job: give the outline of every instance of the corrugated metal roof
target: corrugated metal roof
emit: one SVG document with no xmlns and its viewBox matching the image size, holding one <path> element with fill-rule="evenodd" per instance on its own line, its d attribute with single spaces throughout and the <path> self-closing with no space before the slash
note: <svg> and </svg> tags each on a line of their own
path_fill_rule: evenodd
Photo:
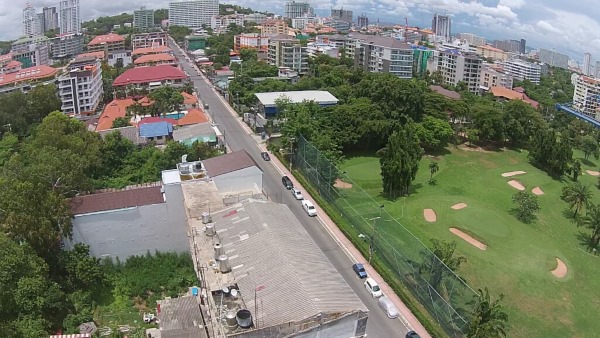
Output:
<svg viewBox="0 0 600 338">
<path fill-rule="evenodd" d="M 146 138 L 162 136 L 166 136 L 170 135 L 173 131 L 173 126 L 171 123 L 164 121 L 160 121 L 162 122 L 146 123 L 142 124 L 139 128 L 139 132 L 140 136 Z"/>
<path fill-rule="evenodd" d="M 255 301 L 254 294 L 256 289 L 256 297 L 259 307 L 258 319 L 262 327 L 302 320 L 323 313 L 345 313 L 358 310 L 367 311 L 364 305 L 312 239 L 286 205 L 251 200 L 214 214 L 212 218 L 226 253 L 229 255 L 233 274 L 245 303 L 254 316 Z"/>
<path fill-rule="evenodd" d="M 178 128 L 173 133 L 173 138 L 175 141 L 182 142 L 187 140 L 194 139 L 202 140 L 207 139 L 203 142 L 216 142 L 216 134 L 211 124 L 207 122 L 208 123 L 204 123 L 196 124 Z"/>
<path fill-rule="evenodd" d="M 289 99 L 291 103 L 301 103 L 305 101 L 314 101 L 320 104 L 338 104 L 338 99 L 327 91 L 313 90 L 306 90 L 304 91 L 271 92 L 257 93 L 255 95 L 264 107 L 275 106 L 278 99 Z"/>
<path fill-rule="evenodd" d="M 71 211 L 73 215 L 77 215 L 103 211 L 113 210 L 146 205 L 163 203 L 164 199 L 161 190 L 161 186 L 153 186 L 134 189 L 111 192 L 106 192 L 88 195 L 79 196 L 71 199 L 70 204 Z"/>
<path fill-rule="evenodd" d="M 198 338 L 207 337 L 206 333 L 202 327 L 203 321 L 199 305 L 195 297 L 189 296 L 177 297 L 179 298 L 165 299 L 157 301 L 160 311 L 157 315 L 160 321 L 160 328 L 162 337 L 193 338 Z"/>
<path fill-rule="evenodd" d="M 202 163 L 210 177 L 214 177 L 239 170 L 254 166 L 259 167 L 256 163 L 245 150 L 238 151 L 215 157 L 203 160 Z"/>
</svg>

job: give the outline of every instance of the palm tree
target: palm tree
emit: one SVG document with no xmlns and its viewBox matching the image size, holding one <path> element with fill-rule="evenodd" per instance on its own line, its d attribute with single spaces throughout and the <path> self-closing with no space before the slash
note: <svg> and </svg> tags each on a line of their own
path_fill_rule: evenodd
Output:
<svg viewBox="0 0 600 338">
<path fill-rule="evenodd" d="M 584 186 L 579 182 L 574 183 L 574 184 L 567 186 L 562 189 L 561 199 L 569 204 L 569 208 L 574 210 L 574 217 L 576 217 L 579 212 L 586 208 L 592 198 L 592 194 L 588 186 Z"/>
<path fill-rule="evenodd" d="M 469 326 L 469 330 L 467 334 L 467 338 L 485 338 L 506 337 L 506 333 L 505 329 L 508 321 L 508 316 L 504 311 L 500 303 L 503 299 L 505 295 L 501 294 L 497 300 L 491 300 L 488 289 L 486 288 L 483 290 L 479 289 L 474 301 L 475 305 L 471 313 L 471 320 Z"/>
<path fill-rule="evenodd" d="M 439 166 L 437 162 L 432 161 L 429 165 L 430 174 L 430 178 L 429 183 L 432 183 L 432 178 L 433 174 L 434 174 L 439 171 Z"/>
<path fill-rule="evenodd" d="M 581 164 L 579 160 L 575 160 L 572 167 L 573 181 L 577 182 L 578 177 L 581 175 L 582 171 Z"/>
<path fill-rule="evenodd" d="M 585 226 L 592 231 L 590 239 L 590 248 L 596 248 L 600 242 L 600 205 L 589 204 L 588 209 L 585 217 L 581 220 L 581 224 Z"/>
</svg>

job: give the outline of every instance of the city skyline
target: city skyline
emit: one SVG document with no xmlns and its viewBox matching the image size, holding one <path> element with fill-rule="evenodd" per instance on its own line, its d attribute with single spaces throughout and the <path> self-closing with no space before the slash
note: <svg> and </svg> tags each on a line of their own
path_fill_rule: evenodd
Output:
<svg viewBox="0 0 600 338">
<path fill-rule="evenodd" d="M 404 16 L 408 18 L 409 24 L 425 28 L 431 26 L 431 19 L 434 13 L 447 14 L 452 17 L 452 32 L 476 33 L 490 39 L 526 39 L 531 47 L 553 49 L 568 54 L 572 59 L 582 62 L 584 52 L 600 56 L 600 22 L 600 9 L 590 0 L 584 0 L 569 4 L 556 0 L 474 0 L 467 2 L 463 0 L 432 0 L 425 3 L 421 0 L 407 0 L 398 2 L 394 0 L 329 0 L 327 1 L 308 1 L 319 15 L 328 16 L 331 8 L 342 8 L 369 16 L 370 24 L 379 21 L 404 24 Z M 81 16 L 84 21 L 104 15 L 113 15 L 127 12 L 131 13 L 141 5 L 154 9 L 168 7 L 169 0 L 150 0 L 143 3 L 117 3 L 94 0 L 87 0 L 81 7 Z M 20 2 L 18 6 L 5 0 L 0 0 L 0 8 L 4 8 L 0 15 L 0 39 L 9 40 L 18 38 L 22 30 L 14 31 L 15 25 L 21 25 L 23 9 L 28 2 L 36 7 L 51 6 L 58 6 L 59 1 L 33 0 Z M 285 0 L 257 0 L 235 1 L 222 1 L 222 2 L 242 5 L 257 10 L 265 10 L 284 15 Z"/>
</svg>

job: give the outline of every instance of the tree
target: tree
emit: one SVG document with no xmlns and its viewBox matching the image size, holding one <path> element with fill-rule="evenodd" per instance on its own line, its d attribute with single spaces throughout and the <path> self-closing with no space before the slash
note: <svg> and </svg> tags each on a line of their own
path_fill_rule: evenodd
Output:
<svg viewBox="0 0 600 338">
<path fill-rule="evenodd" d="M 516 205 L 515 209 L 513 209 L 513 212 L 517 218 L 524 223 L 528 223 L 532 221 L 535 217 L 535 213 L 537 213 L 540 209 L 538 200 L 536 196 L 526 191 L 521 191 L 512 196 L 512 200 Z"/>
<path fill-rule="evenodd" d="M 430 178 L 429 183 L 431 184 L 433 181 L 433 174 L 434 174 L 439 171 L 439 166 L 437 162 L 432 161 L 429 165 L 430 174 Z"/>
<path fill-rule="evenodd" d="M 574 208 L 574 217 L 576 218 L 578 213 L 586 208 L 589 204 L 591 200 L 592 196 L 589 186 L 585 186 L 578 182 L 571 185 L 563 187 L 561 195 L 562 200 L 569 204 L 569 207 L 572 211 Z"/>
<path fill-rule="evenodd" d="M 577 182 L 578 177 L 581 175 L 582 171 L 581 164 L 579 160 L 575 160 L 572 165 L 571 170 L 573 177 L 573 181 Z"/>
<path fill-rule="evenodd" d="M 168 27 L 168 34 L 178 43 L 183 43 L 185 39 L 185 37 L 189 35 L 192 31 L 190 28 L 182 26 L 172 25 Z"/>
<path fill-rule="evenodd" d="M 186 81 L 182 87 L 181 86 L 181 91 L 186 93 L 189 94 L 193 94 L 195 90 L 195 89 L 194 85 L 192 81 Z"/>
<path fill-rule="evenodd" d="M 388 141 L 387 146 L 378 152 L 380 154 L 381 174 L 383 181 L 384 194 L 391 198 L 395 198 L 399 196 L 408 194 L 410 185 L 415 178 L 423 152 L 420 146 L 414 123 L 410 122 L 393 132 Z"/>
<path fill-rule="evenodd" d="M 165 115 L 168 113 L 175 111 L 179 111 L 184 102 L 183 96 L 176 88 L 168 86 L 163 86 L 153 91 L 147 96 L 154 101 L 153 106 L 160 116 L 161 114 Z"/>
<path fill-rule="evenodd" d="M 492 300 L 490 296 L 487 287 L 483 290 L 479 289 L 474 301 L 470 304 L 474 304 L 469 325 L 469 329 L 466 336 L 469 338 L 487 338 L 506 337 L 506 328 L 508 319 L 508 315 L 505 313 L 501 303 L 504 297 L 503 293 L 496 300 Z"/>
<path fill-rule="evenodd" d="M 453 241 L 453 242 L 442 241 L 435 239 L 431 239 L 432 245 L 431 251 L 427 250 L 422 252 L 423 262 L 419 269 L 419 274 L 427 278 L 429 284 L 439 292 L 445 292 L 442 280 L 457 271 L 462 263 L 466 262 L 466 257 L 454 255 L 457 243 Z"/>
<path fill-rule="evenodd" d="M 58 258 L 61 269 L 60 275 L 64 281 L 60 284 L 70 292 L 78 290 L 92 291 L 102 286 L 107 282 L 107 278 L 101 265 L 100 260 L 90 255 L 89 250 L 89 246 L 78 242 L 72 250 L 68 251 L 61 251 Z"/>
<path fill-rule="evenodd" d="M 588 209 L 585 217 L 581 221 L 581 225 L 585 226 L 592 231 L 589 242 L 590 248 L 596 249 L 600 241 L 600 205 L 589 204 Z"/>
<path fill-rule="evenodd" d="M 599 156 L 600 158 L 600 148 L 598 144 L 598 141 L 591 135 L 586 135 L 581 138 L 580 144 L 580 148 L 584 153 L 584 157 L 587 161 L 588 160 L 590 155 L 594 155 L 594 156 L 597 160 Z"/>
<path fill-rule="evenodd" d="M 529 156 L 530 161 L 552 176 L 556 177 L 560 177 L 569 169 L 569 165 L 572 161 L 572 148 L 568 139 L 566 138 L 561 138 L 557 132 L 549 129 L 542 129 L 534 133 L 531 144 Z"/>
<path fill-rule="evenodd" d="M 429 116 L 424 116 L 423 121 L 415 124 L 417 130 L 417 134 L 420 140 L 422 146 L 426 149 L 437 149 L 445 147 L 452 136 L 454 132 L 448 121 Z"/>
<path fill-rule="evenodd" d="M 130 126 L 129 119 L 125 117 L 117 117 L 113 122 L 112 124 L 112 128 L 119 128 L 126 127 Z"/>
</svg>

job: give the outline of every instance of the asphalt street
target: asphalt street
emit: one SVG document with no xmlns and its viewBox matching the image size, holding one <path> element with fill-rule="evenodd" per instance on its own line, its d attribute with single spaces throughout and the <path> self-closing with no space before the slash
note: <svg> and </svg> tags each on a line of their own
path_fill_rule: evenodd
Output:
<svg viewBox="0 0 600 338">
<path fill-rule="evenodd" d="M 263 178 L 263 189 L 276 202 L 286 204 L 338 271 L 367 307 L 369 311 L 369 317 L 367 327 L 367 337 L 382 338 L 404 337 L 408 330 L 399 319 L 389 319 L 378 306 L 377 301 L 368 294 L 363 285 L 363 281 L 358 278 L 351 267 L 354 262 L 350 258 L 320 222 L 317 218 L 311 218 L 304 212 L 299 201 L 295 200 L 289 191 L 282 185 L 280 172 L 269 162 L 265 162 L 260 155 L 261 151 L 253 137 L 249 135 L 240 125 L 237 118 L 232 115 L 225 104 L 213 90 L 210 84 L 205 81 L 203 77 L 199 76 L 191 64 L 175 45 L 170 40 L 170 46 L 173 50 L 179 63 L 194 83 L 198 96 L 202 102 L 209 105 L 208 112 L 224 134 L 226 142 L 232 151 L 244 149 L 257 162 L 264 173 Z"/>
</svg>

